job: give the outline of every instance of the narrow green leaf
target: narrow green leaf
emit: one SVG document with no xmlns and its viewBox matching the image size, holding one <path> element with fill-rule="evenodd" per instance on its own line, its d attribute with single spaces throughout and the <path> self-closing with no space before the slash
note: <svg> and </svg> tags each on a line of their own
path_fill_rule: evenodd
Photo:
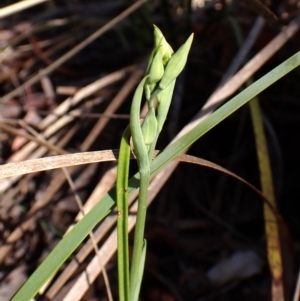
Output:
<svg viewBox="0 0 300 301">
<path fill-rule="evenodd" d="M 60 267 L 91 231 L 92 231 L 96 224 L 104 218 L 109 213 L 111 208 L 115 205 L 115 190 L 112 190 L 110 193 L 106 194 L 105 199 L 102 199 L 90 212 L 86 214 L 82 220 L 75 225 L 69 233 L 64 236 L 64 237 L 47 257 L 40 265 L 16 294 L 11 301 L 30 301 L 38 292 L 47 281 Z"/>
<path fill-rule="evenodd" d="M 134 151 L 137 158 L 137 161 L 139 165 L 145 166 L 149 165 L 148 159 L 149 158 L 145 156 L 145 152 L 147 155 L 147 149 L 144 140 L 141 128 L 139 115 L 140 117 L 140 112 L 141 102 L 143 94 L 144 86 L 148 76 L 147 76 L 142 79 L 142 80 L 135 91 L 132 103 L 130 114 L 130 128 L 134 147 Z"/>
<path fill-rule="evenodd" d="M 143 242 L 143 246 L 140 258 L 140 261 L 137 273 L 137 277 L 138 281 L 137 280 L 136 286 L 131 294 L 131 301 L 138 301 L 141 285 L 141 284 L 143 277 L 145 262 L 146 257 L 147 243 L 145 239 Z"/>
</svg>

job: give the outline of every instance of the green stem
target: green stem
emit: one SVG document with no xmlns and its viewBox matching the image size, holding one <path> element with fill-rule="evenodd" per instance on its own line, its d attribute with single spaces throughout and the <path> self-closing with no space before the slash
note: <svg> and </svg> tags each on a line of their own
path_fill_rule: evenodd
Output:
<svg viewBox="0 0 300 301">
<path fill-rule="evenodd" d="M 130 145 L 129 141 L 131 134 L 129 125 L 127 127 L 122 136 L 120 146 L 120 150 L 118 160 L 118 168 L 116 188 L 118 217 L 117 220 L 117 234 L 118 250 L 117 254 L 118 260 L 118 274 L 119 296 L 119 301 L 130 301 L 130 297 L 129 270 L 129 262 L 128 239 L 128 177 L 129 173 L 130 153 Z"/>
</svg>

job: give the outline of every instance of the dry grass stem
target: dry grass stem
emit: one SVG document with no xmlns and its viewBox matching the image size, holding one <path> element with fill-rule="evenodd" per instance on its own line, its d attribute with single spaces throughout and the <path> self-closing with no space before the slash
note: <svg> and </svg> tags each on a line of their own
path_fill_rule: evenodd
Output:
<svg viewBox="0 0 300 301">
<path fill-rule="evenodd" d="M 49 0 L 23 0 L 11 5 L 5 7 L 0 9 L 0 19 L 4 18 L 11 15 L 24 10 L 31 7 L 47 1 Z"/>
</svg>

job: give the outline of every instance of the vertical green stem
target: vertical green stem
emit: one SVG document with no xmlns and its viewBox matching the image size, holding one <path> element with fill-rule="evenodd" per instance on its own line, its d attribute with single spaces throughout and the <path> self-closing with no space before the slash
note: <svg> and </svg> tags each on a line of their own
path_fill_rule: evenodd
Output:
<svg viewBox="0 0 300 301">
<path fill-rule="evenodd" d="M 117 195 L 117 208 L 118 212 L 117 225 L 117 231 L 118 251 L 117 255 L 118 259 L 118 274 L 119 296 L 119 301 L 130 301 L 130 297 L 129 270 L 129 262 L 128 239 L 128 177 L 129 173 L 130 153 L 130 145 L 129 140 L 131 135 L 129 126 L 128 125 L 122 136 L 120 146 L 120 150 L 118 160 L 118 168 L 116 189 Z"/>
</svg>

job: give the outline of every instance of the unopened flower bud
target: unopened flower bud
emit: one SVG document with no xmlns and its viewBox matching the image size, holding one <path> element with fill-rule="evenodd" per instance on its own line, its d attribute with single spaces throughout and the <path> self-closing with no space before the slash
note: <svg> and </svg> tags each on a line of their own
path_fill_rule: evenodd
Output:
<svg viewBox="0 0 300 301">
<path fill-rule="evenodd" d="M 155 48 L 162 46 L 163 52 L 162 50 L 163 54 L 162 57 L 164 65 L 167 64 L 168 61 L 174 52 L 172 48 L 166 40 L 163 35 L 159 28 L 155 25 L 153 25 L 154 27 L 154 34 Z"/>
<path fill-rule="evenodd" d="M 159 47 L 154 55 L 154 56 L 149 69 L 149 76 L 147 82 L 147 84 L 152 84 L 156 83 L 161 80 L 162 77 L 164 73 L 164 66 L 162 60 L 162 52 L 160 51 L 160 47 Z"/>
</svg>

